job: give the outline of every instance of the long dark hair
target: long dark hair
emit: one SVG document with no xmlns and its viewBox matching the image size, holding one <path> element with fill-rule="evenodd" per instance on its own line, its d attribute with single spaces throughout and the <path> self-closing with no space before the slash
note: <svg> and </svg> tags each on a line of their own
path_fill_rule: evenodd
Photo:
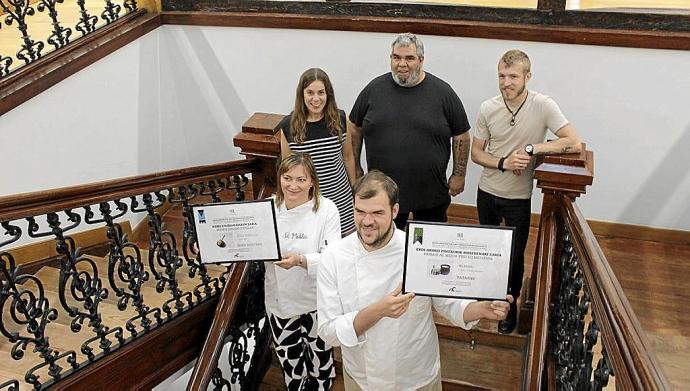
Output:
<svg viewBox="0 0 690 391">
<path fill-rule="evenodd" d="M 335 98 L 333 87 L 327 74 L 321 68 L 310 68 L 304 72 L 301 76 L 296 89 L 296 95 L 294 108 L 291 119 L 290 126 L 290 131 L 293 139 L 296 143 L 300 144 L 304 142 L 306 137 L 306 121 L 308 110 L 304 101 L 304 90 L 313 82 L 317 80 L 323 82 L 326 92 L 327 100 L 324 112 L 327 127 L 332 136 L 338 136 L 339 142 L 342 142 L 342 134 L 343 130 L 338 109 Z"/>
</svg>

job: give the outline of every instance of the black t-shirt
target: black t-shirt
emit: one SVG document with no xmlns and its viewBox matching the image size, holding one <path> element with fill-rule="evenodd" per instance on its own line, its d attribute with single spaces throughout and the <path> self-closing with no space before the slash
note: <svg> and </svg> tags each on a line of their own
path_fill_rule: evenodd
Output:
<svg viewBox="0 0 690 391">
<path fill-rule="evenodd" d="M 400 211 L 404 212 L 435 207 L 449 202 L 446 171 L 450 156 L 450 138 L 470 130 L 470 126 L 461 100 L 447 83 L 427 72 L 423 81 L 414 87 L 402 87 L 395 83 L 390 73 L 379 76 L 370 82 L 359 95 L 349 117 L 354 124 L 362 128 L 368 169 L 379 169 L 394 179 L 400 188 Z"/>
</svg>

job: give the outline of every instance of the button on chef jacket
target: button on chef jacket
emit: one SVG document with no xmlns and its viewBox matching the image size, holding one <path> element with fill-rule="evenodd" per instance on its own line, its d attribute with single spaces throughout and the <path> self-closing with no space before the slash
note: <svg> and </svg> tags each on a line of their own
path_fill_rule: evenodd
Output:
<svg viewBox="0 0 690 391">
<path fill-rule="evenodd" d="M 468 329 L 474 326 L 478 321 L 467 323 L 463 322 L 463 313 L 470 300 L 416 297 L 412 300 L 407 311 L 397 319 L 384 317 L 358 338 L 354 329 L 353 322 L 358 311 L 379 300 L 394 290 L 402 281 L 405 239 L 405 232 L 396 229 L 392 238 L 383 248 L 368 253 L 355 232 L 329 248 L 323 255 L 319 266 L 317 291 L 318 307 L 318 334 L 328 344 L 341 347 L 344 368 L 363 390 L 414 390 L 429 384 L 440 370 L 440 362 L 438 336 L 432 316 L 431 306 L 457 326 Z"/>
<path fill-rule="evenodd" d="M 319 211 L 313 212 L 313 200 L 291 209 L 287 209 L 284 203 L 276 208 L 276 222 L 278 231 L 281 254 L 291 252 L 304 255 L 307 262 L 308 269 L 296 266 L 287 270 L 266 262 L 265 283 L 265 303 L 267 311 L 282 319 L 287 319 L 316 310 L 316 278 L 318 268 L 326 242 L 330 245 L 339 241 L 341 237 L 339 213 L 335 204 L 329 199 L 321 197 Z"/>
</svg>

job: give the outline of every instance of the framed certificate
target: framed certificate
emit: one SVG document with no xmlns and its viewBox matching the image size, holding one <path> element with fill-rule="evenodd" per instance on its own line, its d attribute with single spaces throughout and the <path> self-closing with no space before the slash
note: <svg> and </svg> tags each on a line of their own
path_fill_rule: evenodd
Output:
<svg viewBox="0 0 690 391">
<path fill-rule="evenodd" d="M 514 228 L 504 227 L 469 225 L 453 225 L 449 224 L 409 221 L 406 230 L 406 243 L 403 282 L 403 293 L 412 292 L 418 295 L 457 298 L 505 300 L 510 276 Z"/>
<path fill-rule="evenodd" d="M 281 259 L 273 199 L 264 200 L 207 204 L 192 206 L 195 229 L 202 263 L 220 263 L 250 261 L 276 261 Z"/>
</svg>

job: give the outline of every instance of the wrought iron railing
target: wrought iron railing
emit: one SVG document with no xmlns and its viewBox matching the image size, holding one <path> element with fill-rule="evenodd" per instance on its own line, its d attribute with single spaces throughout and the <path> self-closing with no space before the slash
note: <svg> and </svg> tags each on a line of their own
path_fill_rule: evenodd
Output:
<svg viewBox="0 0 690 391">
<path fill-rule="evenodd" d="M 0 36 L 4 42 L 16 42 L 17 47 L 14 54 L 1 52 L 6 49 L 0 49 L 0 80 L 21 67 L 32 63 L 42 58 L 49 52 L 60 49 L 82 37 L 89 35 L 101 27 L 109 25 L 124 16 L 134 12 L 138 9 L 137 0 L 124 0 L 117 2 L 110 0 L 95 1 L 87 0 L 23 0 L 0 0 L 0 16 L 6 27 L 0 30 Z"/>
<path fill-rule="evenodd" d="M 232 275 L 239 283 L 229 285 L 224 289 L 216 309 L 212 323 L 188 384 L 188 389 L 193 390 L 207 389 L 211 384 L 216 390 L 229 389 L 230 384 L 237 384 L 243 390 L 257 390 L 272 359 L 270 348 L 270 330 L 266 317 L 263 292 L 264 265 L 260 262 L 252 262 L 247 264 L 236 265 L 236 272 Z M 243 132 L 237 135 L 234 140 L 236 146 L 240 147 L 245 155 L 258 158 L 261 163 L 261 171 L 253 173 L 254 194 L 261 199 L 275 192 L 276 163 L 280 153 L 279 138 L 275 135 L 283 115 L 260 113 L 255 113 L 243 124 Z M 226 341 L 230 341 L 229 360 L 230 373 L 224 373 L 219 368 L 219 360 L 221 349 Z M 239 297 L 233 287 L 244 285 L 251 287 L 252 293 Z M 243 321 L 229 322 L 234 317 Z"/>
<path fill-rule="evenodd" d="M 547 157 L 536 170 L 537 186 L 543 189 L 544 194 L 537 248 L 526 306 L 533 305 L 530 346 L 524 389 L 573 390 L 600 390 L 604 389 L 643 390 L 661 390 L 670 389 L 669 383 L 623 291 L 587 222 L 574 201 L 593 180 L 593 164 L 591 151 L 575 157 Z"/>
<path fill-rule="evenodd" d="M 241 272 L 230 267 L 208 267 L 199 261 L 190 204 L 244 199 L 249 175 L 254 173 L 255 179 L 261 177 L 261 164 L 256 158 L 247 160 L 171 171 L 49 191 L 0 197 L 0 246 L 0 351 L 4 377 L 9 369 L 22 371 L 21 375 L 7 381 L 0 376 L 0 390 L 20 386 L 38 389 L 54 385 L 165 325 L 211 299 L 215 300 L 231 278 Z M 45 268 L 35 273 L 25 271 L 38 268 L 32 259 L 20 259 L 11 247 L 19 240 L 51 239 L 58 254 L 54 259 L 42 260 L 41 265 L 55 267 L 54 280 Z M 107 251 L 80 249 L 72 233 L 82 229 L 104 226 Z M 149 223 L 146 238 L 138 241 L 130 239 L 121 226 L 124 219 L 137 219 L 141 216 Z M 184 223 L 177 230 L 166 227 L 164 212 L 178 214 Z M 249 282 L 258 287 L 252 276 L 263 273 L 252 266 Z M 68 341 L 78 340 L 78 346 L 68 346 Z M 235 287 L 237 294 L 242 292 L 242 286 Z"/>
</svg>

